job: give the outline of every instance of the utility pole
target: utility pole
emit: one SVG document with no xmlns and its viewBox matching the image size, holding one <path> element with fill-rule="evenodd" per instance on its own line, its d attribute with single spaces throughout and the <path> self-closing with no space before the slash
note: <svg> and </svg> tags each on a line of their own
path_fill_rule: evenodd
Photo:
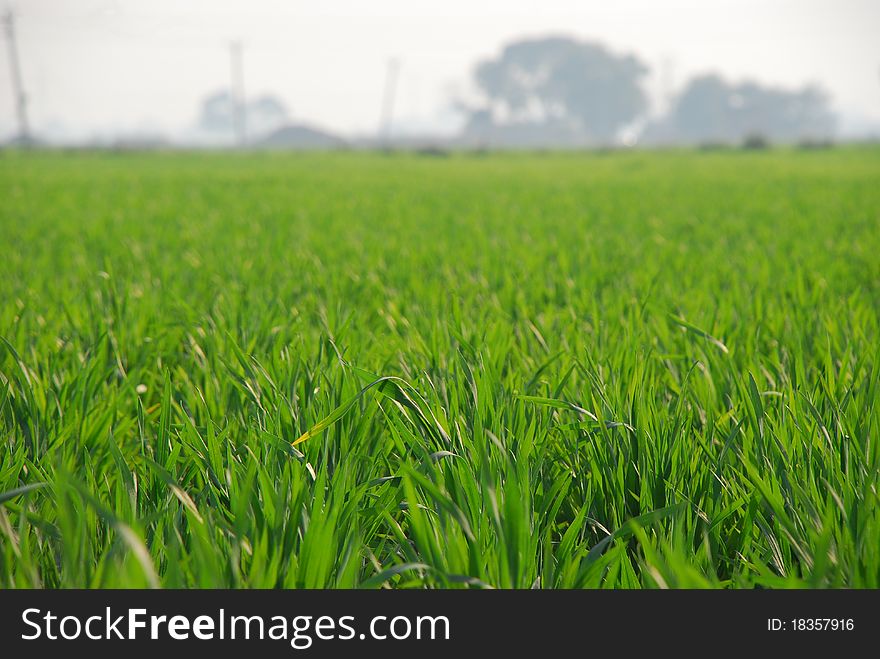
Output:
<svg viewBox="0 0 880 659">
<path fill-rule="evenodd" d="M 233 124 L 236 142 L 239 147 L 243 147 L 247 144 L 246 121 L 246 111 L 244 81 L 242 58 L 242 45 L 240 41 L 235 41 L 230 44 L 231 66 L 231 80 L 230 95 L 232 103 Z"/>
<path fill-rule="evenodd" d="M 14 16 L 11 10 L 7 10 L 3 18 L 8 44 L 13 92 L 15 99 L 17 117 L 19 129 L 18 140 L 21 145 L 28 145 L 30 141 L 30 135 L 26 109 L 26 97 L 23 87 L 15 35 Z"/>
<path fill-rule="evenodd" d="M 393 58 L 388 61 L 386 73 L 379 130 L 379 143 L 389 147 L 391 138 L 393 115 L 393 109 L 400 66 L 400 62 L 397 58 Z"/>
<path fill-rule="evenodd" d="M 675 76 L 676 60 L 673 55 L 665 54 L 661 61 L 660 90 L 662 109 L 663 113 L 669 113 L 672 109 L 674 102 L 674 94 Z"/>
</svg>

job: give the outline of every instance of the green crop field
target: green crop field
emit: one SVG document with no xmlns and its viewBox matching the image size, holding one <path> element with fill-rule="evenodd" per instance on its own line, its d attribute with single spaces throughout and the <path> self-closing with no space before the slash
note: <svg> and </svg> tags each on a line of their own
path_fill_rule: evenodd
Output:
<svg viewBox="0 0 880 659">
<path fill-rule="evenodd" d="M 879 587 L 880 569 L 880 149 L 843 148 L 834 150 L 480 155 L 14 153 L 0 156 L 0 587 L 469 587 L 474 588 Z"/>
</svg>

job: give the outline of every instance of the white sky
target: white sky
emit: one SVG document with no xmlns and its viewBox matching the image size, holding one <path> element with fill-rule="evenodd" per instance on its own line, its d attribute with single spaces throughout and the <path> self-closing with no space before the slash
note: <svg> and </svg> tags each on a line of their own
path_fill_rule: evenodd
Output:
<svg viewBox="0 0 880 659">
<path fill-rule="evenodd" d="M 437 129 L 450 127 L 449 98 L 467 89 L 472 64 L 517 37 L 555 33 L 602 41 L 617 52 L 634 52 L 651 66 L 650 91 L 659 96 L 663 61 L 668 62 L 675 88 L 695 73 L 714 70 L 734 79 L 748 77 L 762 82 L 794 86 L 817 81 L 833 94 L 835 108 L 845 115 L 880 123 L 880 0 L 542 0 L 531 2 L 519 0 L 323 0 L 315 2 L 252 0 L 10 0 L 16 13 L 20 54 L 32 125 L 39 130 L 94 135 L 135 130 L 183 131 L 194 123 L 202 97 L 229 84 L 229 40 L 242 40 L 247 94 L 273 93 L 286 102 L 295 118 L 349 135 L 371 133 L 377 129 L 386 63 L 391 56 L 400 58 L 402 65 L 395 115 L 403 123 Z M 8 55 L 5 42 L 0 57 L 0 133 L 8 134 L 15 124 Z"/>
</svg>

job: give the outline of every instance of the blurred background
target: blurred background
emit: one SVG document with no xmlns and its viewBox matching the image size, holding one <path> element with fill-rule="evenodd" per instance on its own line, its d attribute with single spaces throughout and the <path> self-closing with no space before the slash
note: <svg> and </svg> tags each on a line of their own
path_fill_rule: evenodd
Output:
<svg viewBox="0 0 880 659">
<path fill-rule="evenodd" d="M 6 145 L 135 148 L 574 148 L 685 145 L 761 145 L 778 143 L 814 146 L 880 139 L 880 3 L 876 0 L 619 0 L 615 2 L 560 0 L 409 1 L 395 0 L 301 2 L 260 0 L 19 0 L 0 7 L 3 18 L 0 60 L 0 142 Z"/>
</svg>

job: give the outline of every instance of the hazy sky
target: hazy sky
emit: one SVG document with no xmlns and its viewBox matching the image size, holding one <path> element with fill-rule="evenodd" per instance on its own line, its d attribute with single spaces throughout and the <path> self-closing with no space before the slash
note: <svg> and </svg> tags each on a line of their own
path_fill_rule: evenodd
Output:
<svg viewBox="0 0 880 659">
<path fill-rule="evenodd" d="M 467 93 L 471 65 L 517 37 L 555 33 L 602 41 L 617 52 L 635 52 L 652 68 L 649 88 L 656 99 L 664 88 L 662 70 L 676 89 L 692 74 L 714 70 L 730 77 L 793 86 L 817 81 L 832 93 L 836 110 L 880 124 L 880 0 L 598 0 L 482 0 L 322 0 L 318 2 L 249 0 L 12 0 L 32 124 L 37 130 L 87 135 L 151 129 L 179 133 L 194 125 L 201 97 L 229 85 L 229 40 L 242 40 L 247 94 L 272 93 L 285 100 L 295 118 L 351 135 L 376 132 L 383 82 L 388 58 L 399 57 L 402 64 L 395 114 L 402 126 L 442 129 L 451 127 L 450 97 Z M 0 54 L 0 134 L 12 131 L 14 115 L 6 42 Z"/>
</svg>

